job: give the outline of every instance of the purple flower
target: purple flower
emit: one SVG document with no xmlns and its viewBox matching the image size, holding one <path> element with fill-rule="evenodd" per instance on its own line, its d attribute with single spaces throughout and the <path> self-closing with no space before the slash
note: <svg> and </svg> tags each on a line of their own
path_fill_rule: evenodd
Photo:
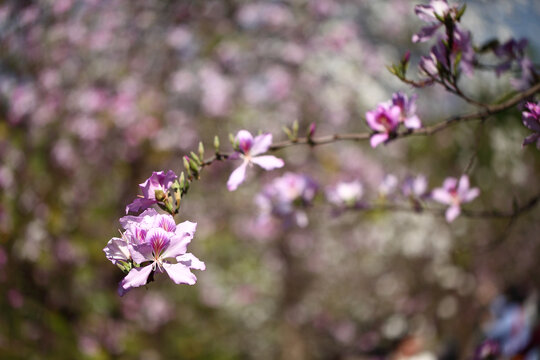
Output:
<svg viewBox="0 0 540 360">
<path fill-rule="evenodd" d="M 524 57 L 518 61 L 519 67 L 520 67 L 521 77 L 517 78 L 510 79 L 511 85 L 517 90 L 521 91 L 525 90 L 530 86 L 534 84 L 538 77 L 538 75 L 534 69 L 534 65 L 528 57 Z"/>
<path fill-rule="evenodd" d="M 412 40 L 415 43 L 420 42 L 424 42 L 430 39 L 442 25 L 442 22 L 437 18 L 445 18 L 447 15 L 456 13 L 456 7 L 450 7 L 446 0 L 431 0 L 429 5 L 415 5 L 415 14 L 422 20 L 429 23 L 429 25 L 421 29 L 418 33 L 413 35 Z"/>
<path fill-rule="evenodd" d="M 529 102 L 525 106 L 528 111 L 523 111 L 522 116 L 522 120 L 524 125 L 534 133 L 526 137 L 523 142 L 522 147 L 536 142 L 536 146 L 540 151 L 540 101 L 536 104 Z"/>
<path fill-rule="evenodd" d="M 298 207 L 307 206 L 311 203 L 315 196 L 318 188 L 317 184 L 308 176 L 288 172 L 281 177 L 277 178 L 264 187 L 263 191 L 256 196 L 255 201 L 259 208 L 262 216 L 265 217 L 272 215 L 288 220 L 293 219 L 296 224 L 301 227 L 304 227 L 308 224 L 307 215 Z"/>
<path fill-rule="evenodd" d="M 416 106 L 415 102 L 417 97 L 418 96 L 414 95 L 409 98 L 404 94 L 399 92 L 393 94 L 392 99 L 392 104 L 399 107 L 401 111 L 400 120 L 408 129 L 416 129 L 421 127 L 422 125 L 420 120 L 416 114 Z"/>
<path fill-rule="evenodd" d="M 138 212 L 146 209 L 159 202 L 156 198 L 156 193 L 162 192 L 163 194 L 167 194 L 168 190 L 178 176 L 171 170 L 166 173 L 162 171 L 158 172 L 153 172 L 151 176 L 143 183 L 139 184 L 143 195 L 138 197 L 130 204 L 126 208 L 126 213 L 133 212 Z"/>
<path fill-rule="evenodd" d="M 378 187 L 378 192 L 381 197 L 386 198 L 394 194 L 395 193 L 398 186 L 398 179 L 395 175 L 391 174 L 386 174 L 379 186 Z"/>
<path fill-rule="evenodd" d="M 475 58 L 475 53 L 472 44 L 471 38 L 471 34 L 469 31 L 465 31 L 456 25 L 454 31 L 454 39 L 453 48 L 451 52 L 451 60 L 454 64 L 459 53 L 460 57 L 460 62 L 459 64 L 461 69 L 466 75 L 471 76 L 473 73 Z"/>
<path fill-rule="evenodd" d="M 268 150 L 272 142 L 272 134 L 264 134 L 254 137 L 246 130 L 240 130 L 235 138 L 238 143 L 239 152 L 238 150 L 230 157 L 233 159 L 239 158 L 243 159 L 243 163 L 236 169 L 232 172 L 228 180 L 227 185 L 229 191 L 234 191 L 244 180 L 247 167 L 249 165 L 255 164 L 267 170 L 272 170 L 276 168 L 280 168 L 284 166 L 283 160 L 271 155 L 257 156 L 268 151 Z"/>
<path fill-rule="evenodd" d="M 468 75 L 472 75 L 475 61 L 475 54 L 472 45 L 470 32 L 466 32 L 459 29 L 456 24 L 454 31 L 454 39 L 452 49 L 449 50 L 446 44 L 447 40 L 439 39 L 432 48 L 429 56 L 422 56 L 419 65 L 420 69 L 424 71 L 429 77 L 433 78 L 438 77 L 440 72 L 452 73 L 456 62 L 459 58 L 459 64 L 462 71 Z"/>
<path fill-rule="evenodd" d="M 383 104 L 378 105 L 377 109 L 366 112 L 366 120 L 370 128 L 376 132 L 376 133 L 371 136 L 370 143 L 373 148 L 386 141 L 396 132 L 400 122 L 402 111 L 400 107 L 395 105 Z"/>
<path fill-rule="evenodd" d="M 326 196 L 329 202 L 339 207 L 354 207 L 359 205 L 359 202 L 363 194 L 363 187 L 359 180 L 348 182 L 340 182 L 333 187 L 327 190 Z"/>
<path fill-rule="evenodd" d="M 520 60 L 524 58 L 524 51 L 528 44 L 528 40 L 524 38 L 517 40 L 512 38 L 503 44 L 499 45 L 493 49 L 494 54 L 499 58 L 504 61 L 496 67 L 495 71 L 497 76 L 499 76 L 510 69 L 513 61 Z"/>
<path fill-rule="evenodd" d="M 467 175 L 462 175 L 460 179 L 450 177 L 445 180 L 441 188 L 437 188 L 432 191 L 432 198 L 436 201 L 443 204 L 449 205 L 445 215 L 447 221 L 451 222 L 461 213 L 461 204 L 472 201 L 474 199 L 478 196 L 480 192 L 478 188 L 470 188 L 469 179 Z"/>
<path fill-rule="evenodd" d="M 421 198 L 426 195 L 427 189 L 427 178 L 423 175 L 419 175 L 415 177 L 407 177 L 403 183 L 402 188 L 402 192 L 404 196 L 412 198 Z"/>
<path fill-rule="evenodd" d="M 121 296 L 134 287 L 138 287 L 146 284 L 151 273 L 156 272 L 161 273 L 166 272 L 171 279 L 177 284 L 193 284 L 197 281 L 195 275 L 191 273 L 190 269 L 204 270 L 206 265 L 190 253 L 186 253 L 188 245 L 194 236 L 196 224 L 188 221 L 176 225 L 173 217 L 168 214 L 159 214 L 153 209 L 148 209 L 139 216 L 125 216 L 120 221 L 125 230 L 121 238 L 112 238 L 104 249 L 107 258 L 115 264 L 122 262 L 133 264 L 129 272 L 120 284 L 118 291 Z"/>
</svg>

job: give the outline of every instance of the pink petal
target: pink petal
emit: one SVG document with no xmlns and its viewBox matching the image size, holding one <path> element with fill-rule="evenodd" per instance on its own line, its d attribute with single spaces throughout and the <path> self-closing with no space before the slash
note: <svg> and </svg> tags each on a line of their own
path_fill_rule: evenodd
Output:
<svg viewBox="0 0 540 360">
<path fill-rule="evenodd" d="M 419 117 L 415 115 L 411 117 L 405 119 L 404 124 L 408 129 L 416 129 L 421 128 L 422 125 L 420 119 L 418 118 Z"/>
<path fill-rule="evenodd" d="M 181 263 L 191 269 L 204 270 L 206 269 L 205 263 L 201 261 L 191 253 L 186 253 L 176 258 L 179 263 Z"/>
<path fill-rule="evenodd" d="M 464 195 L 469 189 L 470 188 L 470 184 L 469 179 L 467 175 L 462 175 L 459 180 L 458 185 L 458 192 L 460 195 Z"/>
<path fill-rule="evenodd" d="M 245 176 L 246 170 L 248 163 L 247 161 L 244 161 L 242 165 L 241 165 L 236 169 L 232 172 L 228 180 L 227 185 L 229 191 L 233 191 L 236 190 L 239 185 L 245 180 Z"/>
<path fill-rule="evenodd" d="M 468 190 L 464 197 L 462 201 L 465 202 L 469 202 L 473 200 L 480 195 L 480 191 L 478 188 L 474 188 L 469 190 Z"/>
<path fill-rule="evenodd" d="M 265 169 L 266 170 L 272 170 L 276 168 L 280 168 L 284 166 L 284 162 L 283 160 L 271 155 L 268 155 L 264 156 L 252 157 L 251 162 Z"/>
<path fill-rule="evenodd" d="M 107 245 L 103 250 L 107 258 L 115 265 L 118 261 L 127 261 L 131 256 L 127 244 L 125 240 L 121 238 L 112 238 L 107 244 Z"/>
<path fill-rule="evenodd" d="M 446 211 L 445 216 L 448 223 L 453 222 L 461 212 L 459 205 L 452 205 L 454 206 L 450 206 Z"/>
<path fill-rule="evenodd" d="M 414 9 L 416 15 L 422 20 L 428 22 L 436 21 L 437 19 L 435 18 L 434 11 L 433 7 L 428 5 L 416 5 Z"/>
<path fill-rule="evenodd" d="M 153 260 L 152 253 L 152 247 L 150 243 L 142 243 L 144 244 L 136 245 L 130 245 L 129 248 L 130 253 L 132 258 L 135 263 L 140 264 L 146 261 L 150 261 Z"/>
<path fill-rule="evenodd" d="M 124 229 L 127 229 L 127 227 L 130 222 L 135 223 L 143 223 L 145 219 L 145 216 L 151 217 L 156 215 L 158 214 L 156 210 L 154 209 L 148 209 L 144 211 L 144 212 L 137 216 L 125 216 L 119 219 L 120 224 L 121 224 Z"/>
<path fill-rule="evenodd" d="M 179 224 L 175 235 L 171 237 L 170 245 L 163 253 L 163 258 L 175 258 L 187 252 L 187 246 L 193 238 L 195 230 L 197 224 L 187 221 L 186 222 Z"/>
<path fill-rule="evenodd" d="M 458 180 L 456 178 L 450 177 L 448 178 L 446 178 L 443 183 L 443 188 L 449 191 L 450 190 L 452 190 L 456 188 L 458 184 Z"/>
<path fill-rule="evenodd" d="M 436 201 L 443 204 L 450 204 L 454 201 L 451 195 L 446 189 L 441 188 L 437 188 L 432 191 L 432 199 Z"/>
<path fill-rule="evenodd" d="M 171 279 L 177 284 L 187 284 L 191 285 L 195 284 L 197 279 L 195 275 L 190 271 L 188 267 L 181 263 L 173 264 L 167 263 L 163 263 L 163 267 Z"/>
<path fill-rule="evenodd" d="M 380 134 L 375 134 L 371 136 L 370 141 L 370 143 L 373 149 L 379 145 L 384 142 L 388 139 L 388 134 L 384 133 L 378 133 Z"/>
<path fill-rule="evenodd" d="M 251 133 L 246 130 L 241 130 L 237 133 L 236 138 L 237 142 L 238 141 L 239 148 L 245 153 L 250 152 L 253 145 L 253 141 L 254 141 L 252 136 Z"/>
<path fill-rule="evenodd" d="M 253 145 L 250 151 L 250 155 L 254 156 L 267 152 L 272 143 L 272 134 L 263 134 L 256 137 L 255 138 L 253 142 Z"/>
<path fill-rule="evenodd" d="M 142 210 L 146 209 L 157 203 L 157 201 L 152 199 L 141 198 L 137 198 L 133 200 L 133 202 L 126 206 L 126 215 L 130 212 L 138 212 Z"/>
<path fill-rule="evenodd" d="M 148 266 L 136 268 L 132 268 L 125 278 L 121 282 L 118 289 L 119 295 L 122 296 L 127 292 L 133 288 L 142 286 L 146 284 L 149 276 L 152 270 L 152 265 L 148 265 Z"/>
<path fill-rule="evenodd" d="M 161 214 L 155 217 L 155 222 L 154 227 L 158 227 L 163 229 L 168 232 L 175 232 L 176 228 L 176 224 L 173 217 L 171 215 L 165 214 Z"/>
<path fill-rule="evenodd" d="M 378 110 L 374 110 L 366 112 L 366 121 L 368 125 L 372 130 L 377 131 L 385 131 L 385 130 L 384 126 L 377 121 L 378 115 Z M 372 147 L 376 147 L 374 146 L 372 145 Z"/>
</svg>

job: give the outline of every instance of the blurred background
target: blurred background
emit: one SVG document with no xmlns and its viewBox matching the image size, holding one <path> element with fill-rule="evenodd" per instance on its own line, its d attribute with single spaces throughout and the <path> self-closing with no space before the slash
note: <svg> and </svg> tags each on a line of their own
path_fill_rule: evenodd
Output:
<svg viewBox="0 0 540 360">
<path fill-rule="evenodd" d="M 528 132 L 516 107 L 487 121 L 461 124 L 429 138 L 411 137 L 372 150 L 367 142 L 332 144 L 311 149 L 299 146 L 274 153 L 286 161 L 285 168 L 272 172 L 250 171 L 246 182 L 235 192 L 228 192 L 225 183 L 236 163 L 219 163 L 205 170 L 183 202 L 177 221 L 196 221 L 199 227 L 189 250 L 207 264 L 194 286 L 176 286 L 166 277 L 119 298 L 115 289 L 124 274 L 106 259 L 102 250 L 110 238 L 117 236 L 125 207 L 138 193 L 138 186 L 157 170 L 182 171 L 181 157 L 203 142 L 210 154 L 215 134 L 226 150 L 228 134 L 241 130 L 273 132 L 275 140 L 287 139 L 281 128 L 299 120 L 301 135 L 315 121 L 318 133 L 368 131 L 363 115 L 398 90 L 418 95 L 418 114 L 426 125 L 467 110 L 469 105 L 435 87 L 413 90 L 390 75 L 386 68 L 411 50 L 411 74 L 415 75 L 419 56 L 428 52 L 430 44 L 412 44 L 410 38 L 424 23 L 413 14 L 416 1 L 319 0 L 245 1 L 14 0 L 0 2 L 0 359 L 274 359 L 469 358 L 508 308 L 520 310 L 509 336 L 533 330 L 539 285 L 540 228 L 538 208 L 512 221 L 460 218 L 450 225 L 432 214 L 346 212 L 337 216 L 323 200 L 324 188 L 340 181 L 361 180 L 367 200 L 389 202 L 393 191 L 381 186 L 391 173 L 400 182 L 410 175 L 426 174 L 431 189 L 449 176 L 460 176 L 472 161 L 471 183 L 483 192 L 468 208 L 511 210 L 514 202 L 521 204 L 539 191 L 540 157 L 534 146 L 522 149 L 521 142 Z M 494 37 L 502 41 L 525 36 L 530 40 L 528 55 L 539 63 L 540 3 L 533 0 L 468 1 L 462 24 L 472 31 L 477 46 Z M 308 175 L 319 184 L 319 193 L 312 206 L 305 209 L 308 223 L 304 228 L 278 218 L 261 226 L 254 198 L 266 183 L 288 171 Z M 490 71 L 477 70 L 473 77 L 462 79 L 463 88 L 475 99 L 491 102 L 509 91 L 512 72 L 498 78 Z"/>
</svg>

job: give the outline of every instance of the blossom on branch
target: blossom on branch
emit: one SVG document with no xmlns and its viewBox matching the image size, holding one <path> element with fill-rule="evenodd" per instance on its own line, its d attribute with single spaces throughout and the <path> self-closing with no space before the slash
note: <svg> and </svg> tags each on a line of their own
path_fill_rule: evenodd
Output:
<svg viewBox="0 0 540 360">
<path fill-rule="evenodd" d="M 333 187 L 327 190 L 326 195 L 329 202 L 339 207 L 358 207 L 363 194 L 363 186 L 361 182 L 357 180 L 349 182 L 340 182 Z"/>
<path fill-rule="evenodd" d="M 195 284 L 196 278 L 191 269 L 205 270 L 205 264 L 192 254 L 187 252 L 187 246 L 193 238 L 197 224 L 187 221 L 176 225 L 173 217 L 168 214 L 159 214 L 153 209 L 148 209 L 139 216 L 125 216 L 120 221 L 125 230 L 121 238 L 112 238 L 104 249 L 107 259 L 129 272 L 121 282 L 118 289 L 120 297 L 133 288 L 147 284 L 149 277 L 155 273 L 166 273 L 177 284 Z"/>
<path fill-rule="evenodd" d="M 422 198 L 427 194 L 427 188 L 428 184 L 427 179 L 424 175 L 419 175 L 415 177 L 407 177 L 404 181 L 401 188 L 403 195 L 409 198 L 413 198 L 417 199 Z"/>
<path fill-rule="evenodd" d="M 412 40 L 415 43 L 420 42 L 424 42 L 430 39 L 443 24 L 439 19 L 444 19 L 447 15 L 451 13 L 451 10 L 455 10 L 455 7 L 450 7 L 446 0 L 431 0 L 429 5 L 416 5 L 414 10 L 416 15 L 422 20 L 429 23 L 429 25 L 423 28 L 417 33 L 413 35 Z"/>
<path fill-rule="evenodd" d="M 230 156 L 230 159 L 242 159 L 243 163 L 236 169 L 232 172 L 228 180 L 227 185 L 229 191 L 234 191 L 244 180 L 247 167 L 255 164 L 266 170 L 271 170 L 285 166 L 283 160 L 271 155 L 259 155 L 268 151 L 272 142 L 272 134 L 265 134 L 259 135 L 254 138 L 247 130 L 240 130 L 236 136 L 235 140 L 238 144 L 238 150 L 234 154 Z"/>
<path fill-rule="evenodd" d="M 402 111 L 399 106 L 384 103 L 378 105 L 378 107 L 374 110 L 366 112 L 366 119 L 368 126 L 376 132 L 371 136 L 370 141 L 371 146 L 374 148 L 380 144 L 385 142 L 393 136 L 395 135 L 401 121 Z"/>
<path fill-rule="evenodd" d="M 416 100 L 417 96 L 415 94 L 409 98 L 401 92 L 393 93 L 392 100 L 392 104 L 399 107 L 401 111 L 400 121 L 404 124 L 406 128 L 411 129 L 415 129 L 419 128 L 423 125 L 420 120 L 416 114 Z"/>
<path fill-rule="evenodd" d="M 414 43 L 426 41 L 433 37 L 439 28 L 449 22 L 454 23 L 458 21 L 464 11 L 464 6 L 460 10 L 456 5 L 450 6 L 446 0 L 431 0 L 429 5 L 415 5 L 415 14 L 422 20 L 430 24 L 424 27 L 417 33 L 413 35 L 412 40 Z"/>
<path fill-rule="evenodd" d="M 524 125 L 534 133 L 525 138 L 522 145 L 523 147 L 532 143 L 536 143 L 536 147 L 540 150 L 540 101 L 536 104 L 529 102 L 524 105 L 528 111 L 523 111 L 522 116 L 522 120 Z"/>
<path fill-rule="evenodd" d="M 167 197 L 167 192 L 177 177 L 175 173 L 171 170 L 166 173 L 162 171 L 158 172 L 153 172 L 151 176 L 143 183 L 139 185 L 143 195 L 138 197 L 126 207 L 126 213 L 133 212 L 137 212 L 144 210 L 161 201 Z"/>
<path fill-rule="evenodd" d="M 432 198 L 438 202 L 449 206 L 445 214 L 446 220 L 450 222 L 454 221 L 457 216 L 461 213 L 461 204 L 472 201 L 479 195 L 480 191 L 478 188 L 470 188 L 469 179 L 467 175 L 462 175 L 459 180 L 455 178 L 450 177 L 445 180 L 442 187 L 434 189 L 432 192 Z"/>
<path fill-rule="evenodd" d="M 310 205 L 316 195 L 318 188 L 317 184 L 309 176 L 287 172 L 281 177 L 277 178 L 264 187 L 263 191 L 256 196 L 255 201 L 258 206 L 263 218 L 272 215 L 287 220 L 292 220 L 297 225 L 301 227 L 307 226 L 308 222 L 307 216 L 301 208 Z"/>
</svg>

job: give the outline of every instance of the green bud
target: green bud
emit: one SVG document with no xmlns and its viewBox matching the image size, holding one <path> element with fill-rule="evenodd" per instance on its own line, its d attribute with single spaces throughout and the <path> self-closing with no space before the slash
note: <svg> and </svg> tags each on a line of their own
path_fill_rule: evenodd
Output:
<svg viewBox="0 0 540 360">
<path fill-rule="evenodd" d="M 292 128 L 293 137 L 296 138 L 297 138 L 299 127 L 298 119 L 297 121 L 296 119 L 293 123 Z"/>
<path fill-rule="evenodd" d="M 286 133 L 287 137 L 291 140 L 293 139 L 293 135 L 290 129 L 285 126 L 282 127 L 282 128 L 285 133 Z"/>
<path fill-rule="evenodd" d="M 157 190 L 155 190 L 155 198 L 157 201 L 161 201 L 165 200 L 166 196 L 166 194 L 162 191 L 164 190 L 159 189 Z"/>
<path fill-rule="evenodd" d="M 179 186 L 181 190 L 183 190 L 186 184 L 184 172 L 181 172 L 179 179 Z"/>
<path fill-rule="evenodd" d="M 189 165 L 191 169 L 192 170 L 196 173 L 198 173 L 200 170 L 200 166 L 199 166 L 197 161 L 193 159 L 190 158 L 189 161 Z"/>
<path fill-rule="evenodd" d="M 199 142 L 198 151 L 200 159 L 203 160 L 204 158 L 204 146 L 202 142 L 203 141 Z"/>
<path fill-rule="evenodd" d="M 199 157 L 193 152 L 190 152 L 191 157 L 191 161 L 192 159 L 197 165 L 201 165 L 201 161 Z"/>
<path fill-rule="evenodd" d="M 189 157 L 185 156 L 183 158 L 183 164 L 186 171 L 189 177 L 191 175 L 190 162 L 190 161 Z"/>
<path fill-rule="evenodd" d="M 217 135 L 214 137 L 214 141 L 213 143 L 215 151 L 215 152 L 219 152 L 220 142 L 219 138 Z"/>
</svg>

